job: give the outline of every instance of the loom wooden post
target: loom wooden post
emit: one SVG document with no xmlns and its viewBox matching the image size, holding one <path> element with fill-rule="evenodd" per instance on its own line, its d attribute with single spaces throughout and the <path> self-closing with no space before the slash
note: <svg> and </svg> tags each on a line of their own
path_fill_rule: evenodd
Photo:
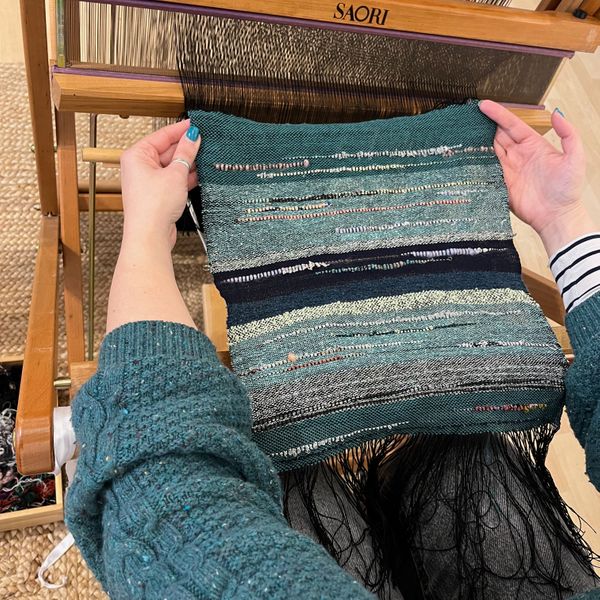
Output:
<svg viewBox="0 0 600 600">
<path fill-rule="evenodd" d="M 231 361 L 228 347 L 227 330 L 227 307 L 215 284 L 203 284 L 202 289 L 203 311 L 203 330 L 215 347 L 219 358 L 222 363 L 229 368 L 231 368 Z"/>
<path fill-rule="evenodd" d="M 83 361 L 84 356 L 84 338 L 82 274 L 80 235 L 79 202 L 77 171 L 77 158 L 75 120 L 75 114 L 56 111 L 56 122 L 58 149 L 59 192 L 64 272 L 64 298 L 68 356 L 69 362 Z"/>
<path fill-rule="evenodd" d="M 561 0 L 555 10 L 559 12 L 567 12 L 572 13 L 581 6 L 582 0 Z"/>
<path fill-rule="evenodd" d="M 529 269 L 522 267 L 522 278 L 531 295 L 541 307 L 544 315 L 563 326 L 565 322 L 565 317 L 564 304 L 556 285 L 553 281 Z"/>
<path fill-rule="evenodd" d="M 51 106 L 50 83 L 49 83 L 45 4 L 44 0 L 20 0 L 21 19 L 24 48 L 24 55 L 28 86 L 28 90 L 37 173 L 38 184 L 42 214 L 58 214 L 58 205 L 56 182 L 56 174 Z"/>
<path fill-rule="evenodd" d="M 584 0 L 581 5 L 580 8 L 585 11 L 589 15 L 594 15 L 598 16 L 600 9 L 600 0 Z"/>
<path fill-rule="evenodd" d="M 16 420 L 15 433 L 15 446 L 18 471 L 23 474 L 35 474 L 52 471 L 54 467 L 53 444 L 53 411 L 56 401 L 54 382 L 56 360 L 57 332 L 59 218 L 55 216 L 42 216 L 38 252 L 35 266 L 32 297 Z"/>
</svg>

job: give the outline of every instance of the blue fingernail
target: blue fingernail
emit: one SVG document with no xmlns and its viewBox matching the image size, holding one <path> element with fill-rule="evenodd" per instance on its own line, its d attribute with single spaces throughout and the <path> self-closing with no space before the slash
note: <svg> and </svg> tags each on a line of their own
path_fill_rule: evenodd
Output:
<svg viewBox="0 0 600 600">
<path fill-rule="evenodd" d="M 198 140 L 199 134 L 199 128 L 193 125 L 191 125 L 188 130 L 187 129 L 186 135 L 192 142 L 196 142 Z"/>
<path fill-rule="evenodd" d="M 554 110 L 554 112 L 556 112 L 562 116 L 564 119 L 565 117 L 565 116 L 563 112 L 557 107 Z"/>
</svg>

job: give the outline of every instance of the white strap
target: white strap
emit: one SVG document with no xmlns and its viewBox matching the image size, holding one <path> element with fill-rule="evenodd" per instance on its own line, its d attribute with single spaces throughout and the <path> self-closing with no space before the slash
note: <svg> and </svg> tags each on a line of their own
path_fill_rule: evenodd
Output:
<svg viewBox="0 0 600 600">
<path fill-rule="evenodd" d="M 37 580 L 41 586 L 50 589 L 59 589 L 65 586 L 67 582 L 67 577 L 62 575 L 60 582 L 56 584 L 51 583 L 44 578 L 45 572 L 57 562 L 71 547 L 74 543 L 74 539 L 71 533 L 68 533 L 62 541 L 57 544 L 47 556 L 37 571 Z"/>
<path fill-rule="evenodd" d="M 54 424 L 53 431 L 54 453 L 55 456 L 54 475 L 58 475 L 61 471 L 62 466 L 75 456 L 77 448 L 76 444 L 75 435 L 71 422 L 71 409 L 68 405 L 64 407 L 54 407 L 53 420 Z"/>
</svg>

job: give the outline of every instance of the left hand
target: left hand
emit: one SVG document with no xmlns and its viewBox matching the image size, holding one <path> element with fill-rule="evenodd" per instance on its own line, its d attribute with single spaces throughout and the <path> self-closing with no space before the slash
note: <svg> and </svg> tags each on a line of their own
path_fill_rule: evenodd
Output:
<svg viewBox="0 0 600 600">
<path fill-rule="evenodd" d="M 200 146 L 200 136 L 191 128 L 189 119 L 158 130 L 139 141 L 124 152 L 121 158 L 121 172 L 124 221 L 124 240 L 133 238 L 137 241 L 167 240 L 172 249 L 176 240 L 176 231 L 175 224 L 185 209 L 188 191 L 198 185 L 194 161 Z M 183 159 L 193 167 L 190 171 L 181 162 L 172 162 L 175 157 Z M 191 137 L 187 136 L 191 130 Z"/>
</svg>

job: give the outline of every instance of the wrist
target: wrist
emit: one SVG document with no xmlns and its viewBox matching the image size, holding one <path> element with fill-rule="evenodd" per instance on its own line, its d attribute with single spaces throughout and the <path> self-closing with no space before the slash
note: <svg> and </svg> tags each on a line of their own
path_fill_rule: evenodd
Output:
<svg viewBox="0 0 600 600">
<path fill-rule="evenodd" d="M 549 257 L 562 247 L 568 244 L 577 238 L 592 232 L 596 232 L 598 228 L 593 221 L 584 205 L 581 203 L 573 207 L 556 216 L 537 231 L 543 243 Z"/>
<path fill-rule="evenodd" d="M 123 232 L 121 250 L 140 250 L 143 252 L 166 252 L 170 255 L 173 245 L 171 239 L 170 229 L 164 228 L 154 228 L 130 224 L 125 220 L 123 228 Z"/>
</svg>

